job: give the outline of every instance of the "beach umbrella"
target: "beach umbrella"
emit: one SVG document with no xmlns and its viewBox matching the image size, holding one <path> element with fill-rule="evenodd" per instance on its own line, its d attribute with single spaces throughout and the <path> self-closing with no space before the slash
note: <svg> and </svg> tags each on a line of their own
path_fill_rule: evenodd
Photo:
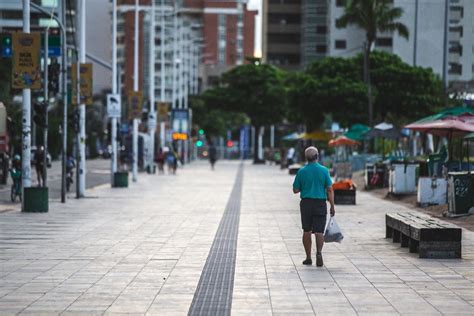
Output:
<svg viewBox="0 0 474 316">
<path fill-rule="evenodd" d="M 328 142 L 329 147 L 347 146 L 351 146 L 360 145 L 360 142 L 356 141 L 345 136 L 339 136 L 338 138 L 332 139 Z"/>
<path fill-rule="evenodd" d="M 470 107 L 448 107 L 450 108 L 446 108 L 438 113 L 428 116 L 418 120 L 411 124 L 418 124 L 423 123 L 444 119 L 448 117 L 458 117 L 466 115 L 474 115 L 474 108 Z"/>
<path fill-rule="evenodd" d="M 305 140 L 324 141 L 329 141 L 332 137 L 332 133 L 324 131 L 325 130 L 321 130 L 317 131 L 314 131 L 310 133 L 303 133 L 300 138 Z"/>
<path fill-rule="evenodd" d="M 291 133 L 281 138 L 284 140 L 290 141 L 295 140 L 297 140 L 301 138 L 299 133 L 295 132 Z"/>
<path fill-rule="evenodd" d="M 412 130 L 421 132 L 426 133 L 430 133 L 434 135 L 448 138 L 448 145 L 450 150 L 448 152 L 450 156 L 452 152 L 451 147 L 453 137 L 460 138 L 458 137 L 463 137 L 470 133 L 474 132 L 474 114 L 465 114 L 458 117 L 450 116 L 443 119 L 436 120 L 419 123 L 418 121 L 414 123 L 410 124 L 404 127 Z"/>
<path fill-rule="evenodd" d="M 364 134 L 370 131 L 370 127 L 366 125 L 362 124 L 355 124 L 351 126 L 347 132 L 342 135 L 346 137 L 353 140 L 360 141 L 364 140 Z"/>
</svg>

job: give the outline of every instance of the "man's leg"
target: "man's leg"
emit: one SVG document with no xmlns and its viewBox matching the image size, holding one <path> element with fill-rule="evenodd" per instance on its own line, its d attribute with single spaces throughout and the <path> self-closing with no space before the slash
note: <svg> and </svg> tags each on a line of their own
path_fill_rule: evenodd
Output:
<svg viewBox="0 0 474 316">
<path fill-rule="evenodd" d="M 324 242 L 324 235 L 321 233 L 315 233 L 316 243 L 317 253 L 321 253 L 323 248 Z"/>
<path fill-rule="evenodd" d="M 305 232 L 303 233 L 303 237 L 302 239 L 306 255 L 306 260 L 311 260 L 311 246 L 312 248 L 311 232 Z"/>
</svg>

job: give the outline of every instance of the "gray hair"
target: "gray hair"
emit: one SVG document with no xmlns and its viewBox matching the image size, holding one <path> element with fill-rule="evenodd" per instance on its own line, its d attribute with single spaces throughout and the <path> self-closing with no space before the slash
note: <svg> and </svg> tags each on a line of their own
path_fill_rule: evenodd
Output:
<svg viewBox="0 0 474 316">
<path fill-rule="evenodd" d="M 310 162 L 316 161 L 318 159 L 319 153 L 317 148 L 313 146 L 309 146 L 311 147 L 306 148 L 305 153 L 305 158 Z"/>
</svg>

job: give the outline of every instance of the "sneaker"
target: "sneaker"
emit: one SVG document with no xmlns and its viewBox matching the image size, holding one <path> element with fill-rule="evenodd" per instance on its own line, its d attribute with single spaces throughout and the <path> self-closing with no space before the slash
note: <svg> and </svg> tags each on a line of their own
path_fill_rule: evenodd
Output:
<svg viewBox="0 0 474 316">
<path fill-rule="evenodd" d="M 316 256 L 316 266 L 318 267 L 322 267 L 323 265 L 323 258 L 321 253 L 318 253 Z"/>
<path fill-rule="evenodd" d="M 303 261 L 302 264 L 305 265 L 312 265 L 312 259 L 307 259 Z"/>
</svg>

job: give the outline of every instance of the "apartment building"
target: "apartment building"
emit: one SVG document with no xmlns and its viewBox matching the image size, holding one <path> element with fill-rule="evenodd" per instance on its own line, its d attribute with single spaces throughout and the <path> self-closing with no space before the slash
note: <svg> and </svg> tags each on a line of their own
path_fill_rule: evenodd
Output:
<svg viewBox="0 0 474 316">
<path fill-rule="evenodd" d="M 342 29 L 336 28 L 336 21 L 344 12 L 345 0 L 264 0 L 263 21 L 263 58 L 267 62 L 289 70 L 303 69 L 309 62 L 325 56 L 350 57 L 362 52 L 365 40 L 365 32 L 353 25 Z M 410 35 L 408 40 L 395 33 L 383 33 L 378 36 L 374 48 L 396 54 L 409 64 L 432 68 L 435 73 L 442 77 L 444 60 L 447 60 L 448 81 L 458 86 L 473 81 L 474 75 L 474 0 L 448 0 L 448 44 L 447 55 L 444 50 L 445 18 L 446 9 L 445 0 L 393 0 L 393 5 L 403 9 L 404 13 L 400 21 L 408 27 Z"/>
</svg>

